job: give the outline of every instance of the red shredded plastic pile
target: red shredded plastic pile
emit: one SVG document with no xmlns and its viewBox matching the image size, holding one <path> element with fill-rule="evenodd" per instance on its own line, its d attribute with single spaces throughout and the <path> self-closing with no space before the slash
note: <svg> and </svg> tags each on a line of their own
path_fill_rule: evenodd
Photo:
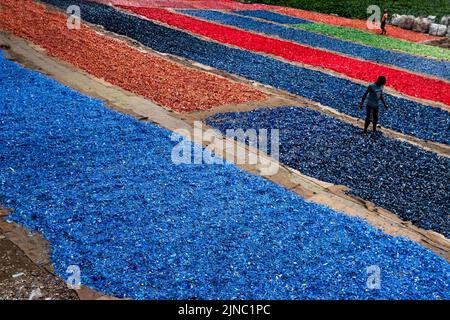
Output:
<svg viewBox="0 0 450 320">
<path fill-rule="evenodd" d="M 6 29 L 18 36 L 25 38 L 45 48 L 50 55 L 69 62 L 95 76 L 134 93 L 144 96 L 162 105 L 177 111 L 184 112 L 209 109 L 220 105 L 245 102 L 265 99 L 266 95 L 246 85 L 241 84 L 204 72 L 186 67 L 155 55 L 142 52 L 129 46 L 124 42 L 97 33 L 88 26 L 83 24 L 81 30 L 69 30 L 66 25 L 67 19 L 63 14 L 46 11 L 44 7 L 29 0 L 2 0 L 2 9 L 0 13 L 0 29 Z"/>
<path fill-rule="evenodd" d="M 218 41 L 252 51 L 261 52 L 277 56 L 291 61 L 332 70 L 355 79 L 372 82 L 380 75 L 385 75 L 388 80 L 388 86 L 404 94 L 450 105 L 450 84 L 444 81 L 434 79 L 370 62 L 360 60 L 325 51 L 304 46 L 294 43 L 248 32 L 230 27 L 204 21 L 163 9 L 127 7 L 127 9 L 151 19 L 157 20 L 178 28 L 184 29 L 199 35 L 205 36 Z"/>
</svg>

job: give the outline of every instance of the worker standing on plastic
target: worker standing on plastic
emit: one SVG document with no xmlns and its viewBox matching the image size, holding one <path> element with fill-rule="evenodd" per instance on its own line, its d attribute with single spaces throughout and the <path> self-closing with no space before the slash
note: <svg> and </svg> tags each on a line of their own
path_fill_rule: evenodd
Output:
<svg viewBox="0 0 450 320">
<path fill-rule="evenodd" d="M 367 97 L 366 116 L 364 128 L 364 133 L 368 133 L 367 132 L 370 122 L 372 122 L 373 126 L 373 131 L 375 134 L 379 116 L 379 110 L 380 100 L 383 104 L 385 109 L 389 109 L 384 99 L 383 92 L 383 88 L 386 83 L 386 78 L 383 76 L 379 76 L 376 82 L 368 86 L 368 87 L 362 98 L 359 108 L 362 110 Z"/>
<path fill-rule="evenodd" d="M 383 15 L 381 19 L 381 25 L 380 23 L 381 31 L 381 35 L 386 35 L 387 31 L 386 30 L 386 26 L 388 18 L 388 13 L 387 9 L 384 9 L 384 11 Z"/>
</svg>

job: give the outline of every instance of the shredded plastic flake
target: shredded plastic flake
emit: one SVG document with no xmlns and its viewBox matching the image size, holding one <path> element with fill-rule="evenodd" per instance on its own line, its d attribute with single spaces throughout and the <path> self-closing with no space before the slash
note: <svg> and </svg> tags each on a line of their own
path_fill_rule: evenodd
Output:
<svg viewBox="0 0 450 320">
<path fill-rule="evenodd" d="M 144 96 L 161 105 L 179 112 L 188 112 L 196 110 L 205 110 L 222 105 L 243 103 L 253 101 L 264 100 L 266 95 L 255 89 L 200 70 L 189 68 L 156 55 L 133 48 L 123 41 L 119 41 L 107 36 L 103 36 L 85 24 L 81 24 L 81 29 L 67 29 L 67 18 L 64 14 L 48 11 L 41 5 L 28 0 L 3 0 L 0 15 L 0 28 L 8 30 L 19 36 L 23 37 L 46 49 L 49 55 L 66 61 L 95 76 L 134 93 Z"/>
<path fill-rule="evenodd" d="M 450 50 L 444 48 L 418 43 L 414 43 L 399 39 L 391 38 L 356 29 L 319 23 L 315 23 L 313 24 L 297 24 L 296 27 L 310 31 L 324 34 L 341 39 L 363 44 L 371 47 L 375 47 L 383 49 L 395 50 L 427 57 L 433 57 L 437 59 L 444 59 L 448 61 L 450 60 Z"/>
<path fill-rule="evenodd" d="M 248 17 L 244 17 L 222 12 L 206 10 L 182 10 L 180 12 L 204 19 L 245 29 L 275 36 L 298 43 L 342 53 L 355 57 L 378 63 L 386 64 L 403 68 L 441 78 L 450 80 L 450 62 L 414 56 L 413 55 L 375 48 L 346 41 L 308 31 L 277 25 L 269 22 L 259 21 Z M 450 50 L 442 49 L 446 52 L 448 60 L 450 58 Z M 375 34 L 366 33 L 369 37 L 378 38 Z M 425 45 L 415 44 L 410 43 L 412 45 L 425 47 Z M 379 36 L 385 40 L 387 38 Z M 303 27 L 303 24 L 298 25 Z M 310 25 L 315 26 L 315 24 Z"/>
<path fill-rule="evenodd" d="M 282 24 L 311 24 L 312 21 L 294 17 L 282 14 L 267 10 L 236 10 L 233 12 L 243 15 L 257 18 L 274 22 Z"/>
<path fill-rule="evenodd" d="M 300 63 L 308 66 L 317 67 L 336 72 L 356 80 L 371 81 L 380 75 L 386 76 L 389 80 L 386 85 L 400 93 L 419 98 L 442 103 L 450 107 L 450 83 L 442 80 L 428 77 L 391 67 L 338 54 L 259 34 L 251 33 L 247 31 L 201 20 L 163 9 L 127 7 L 127 9 L 142 16 L 165 23 L 170 25 L 219 42 L 236 46 L 243 49 L 275 56 L 291 62 Z M 300 30 L 291 29 L 296 33 Z M 326 37 L 317 34 L 316 37 Z"/>
<path fill-rule="evenodd" d="M 385 137 L 380 132 L 368 136 L 361 134 L 362 129 L 312 110 L 303 108 L 290 107 L 286 108 L 261 109 L 250 112 L 220 114 L 208 119 L 208 123 L 224 132 L 228 129 L 251 129 L 276 128 L 280 130 L 280 161 L 308 175 L 335 184 L 348 186 L 351 193 L 399 215 L 403 220 L 410 221 L 420 227 L 434 230 L 450 238 L 450 220 L 448 208 L 450 201 L 450 188 L 448 183 L 450 179 L 450 159 L 422 149 L 407 143 Z"/>
<path fill-rule="evenodd" d="M 379 33 L 380 29 L 369 30 L 367 26 L 367 20 L 352 19 L 343 17 L 298 9 L 285 7 L 273 7 L 272 9 L 276 12 L 304 19 L 335 25 L 359 29 L 369 31 L 375 33 Z M 440 39 L 438 37 L 432 36 L 427 34 L 404 29 L 390 25 L 387 25 L 387 36 L 390 37 L 397 38 L 413 42 L 421 42 Z"/>
<path fill-rule="evenodd" d="M 69 264 L 81 267 L 82 284 L 107 294 L 140 299 L 450 299 L 450 266 L 447 261 L 414 242 L 389 236 L 360 220 L 305 201 L 296 195 L 264 179 L 242 171 L 233 165 L 173 165 L 170 156 L 176 142 L 169 140 L 170 132 L 161 128 L 109 110 L 100 101 L 81 95 L 38 73 L 21 68 L 17 64 L 0 58 L 0 193 L 3 206 L 15 209 L 9 218 L 43 234 L 51 245 L 51 257 L 57 274 L 64 278 Z M 373 268 L 380 271 L 380 289 L 371 289 L 373 274 Z"/>
<path fill-rule="evenodd" d="M 357 110 L 357 106 L 366 88 L 348 80 L 332 76 L 321 72 L 300 67 L 251 52 L 229 47 L 216 43 L 203 40 L 184 32 L 166 27 L 116 10 L 108 6 L 76 0 L 42 0 L 63 8 L 72 4 L 79 5 L 83 13 L 83 19 L 89 22 L 103 26 L 106 30 L 132 38 L 157 51 L 176 55 L 235 74 L 294 93 L 353 116 L 361 118 L 365 115 Z M 384 126 L 419 138 L 450 144 L 450 114 L 446 111 L 394 96 L 386 95 L 387 102 L 391 105 L 390 111 L 383 115 L 380 123 Z"/>
</svg>

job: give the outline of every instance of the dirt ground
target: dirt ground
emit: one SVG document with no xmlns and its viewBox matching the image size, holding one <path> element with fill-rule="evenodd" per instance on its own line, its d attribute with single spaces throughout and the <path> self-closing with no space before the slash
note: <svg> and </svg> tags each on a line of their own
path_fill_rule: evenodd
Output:
<svg viewBox="0 0 450 320">
<path fill-rule="evenodd" d="M 426 44 L 430 45 L 444 48 L 449 49 L 450 49 L 450 38 L 446 37 L 443 38 L 439 40 L 435 40 L 426 42 Z"/>
<path fill-rule="evenodd" d="M 78 296 L 75 291 L 71 290 L 67 286 L 61 279 L 49 272 L 44 268 L 40 267 L 28 258 L 22 250 L 17 247 L 14 243 L 7 239 L 4 233 L 0 230 L 0 300 L 71 300 L 79 300 Z"/>
<path fill-rule="evenodd" d="M 106 296 L 82 285 L 79 289 L 73 290 L 68 287 L 64 280 L 54 274 L 53 267 L 49 256 L 50 244 L 38 233 L 27 230 L 15 223 L 8 223 L 4 219 L 11 211 L 0 207 L 0 300 L 115 300 L 116 298 L 110 296 Z"/>
</svg>

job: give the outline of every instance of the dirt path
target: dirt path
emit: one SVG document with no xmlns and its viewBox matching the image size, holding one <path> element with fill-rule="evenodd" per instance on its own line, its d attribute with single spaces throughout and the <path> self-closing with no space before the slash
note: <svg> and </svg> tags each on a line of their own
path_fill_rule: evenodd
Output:
<svg viewBox="0 0 450 320">
<path fill-rule="evenodd" d="M 441 38 L 443 39 L 427 41 L 426 44 L 429 45 L 435 46 L 443 48 L 450 49 L 450 38 L 446 37 Z"/>
<path fill-rule="evenodd" d="M 79 299 L 75 291 L 68 288 L 64 281 L 47 270 L 45 266 L 45 258 L 43 258 L 47 250 L 46 248 L 34 249 L 38 247 L 37 242 L 44 246 L 46 245 L 37 234 L 30 234 L 24 233 L 19 235 L 17 227 L 13 224 L 8 224 L 0 220 L 0 300 L 9 299 L 32 300 L 75 300 Z M 12 241 L 12 239 L 22 239 L 21 248 Z M 24 252 L 26 248 L 30 255 L 34 255 L 35 262 Z M 0 216 L 7 213 L 5 210 L 0 210 Z"/>
</svg>

